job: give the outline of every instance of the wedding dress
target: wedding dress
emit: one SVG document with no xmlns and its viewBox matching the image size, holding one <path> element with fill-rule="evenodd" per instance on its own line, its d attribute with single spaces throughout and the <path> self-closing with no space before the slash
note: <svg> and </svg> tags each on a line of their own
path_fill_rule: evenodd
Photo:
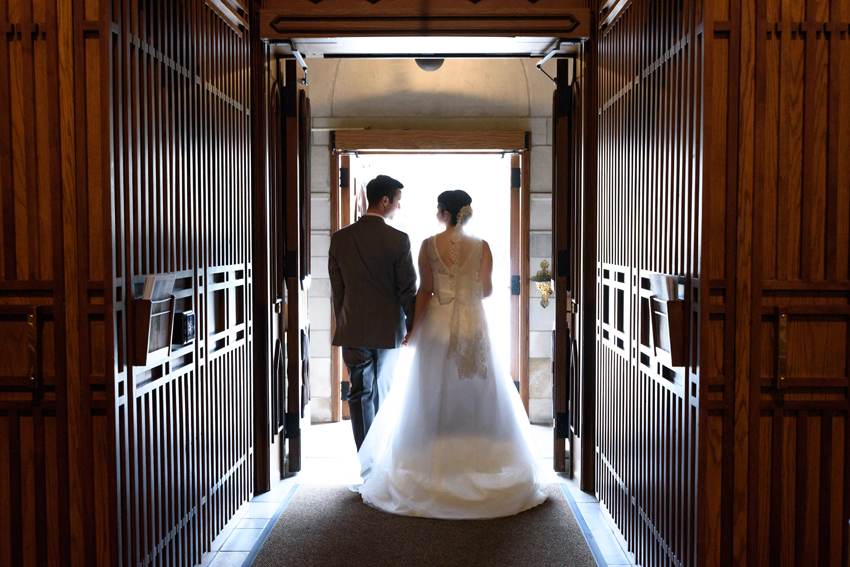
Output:
<svg viewBox="0 0 850 567">
<path fill-rule="evenodd" d="M 410 342 L 415 351 L 408 376 L 397 376 L 358 453 L 364 482 L 358 489 L 365 503 L 394 514 L 451 519 L 492 518 L 516 514 L 540 504 L 546 499 L 545 485 L 554 480 L 554 474 L 539 467 L 526 412 L 510 376 L 501 368 L 492 349 L 484 313 L 480 270 L 483 254 L 482 241 L 457 231 L 452 239 L 449 267 L 437 252 L 435 236 L 427 241 L 427 251 L 434 282 L 433 297 Z"/>
</svg>

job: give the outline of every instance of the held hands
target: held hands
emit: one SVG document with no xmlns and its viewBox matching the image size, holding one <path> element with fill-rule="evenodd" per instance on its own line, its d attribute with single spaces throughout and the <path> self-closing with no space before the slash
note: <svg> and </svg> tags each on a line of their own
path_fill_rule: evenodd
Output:
<svg viewBox="0 0 850 567">
<path fill-rule="evenodd" d="M 402 346 L 408 346 L 409 342 L 410 339 L 413 331 L 412 330 L 406 334 L 405 337 L 402 342 Z"/>
</svg>

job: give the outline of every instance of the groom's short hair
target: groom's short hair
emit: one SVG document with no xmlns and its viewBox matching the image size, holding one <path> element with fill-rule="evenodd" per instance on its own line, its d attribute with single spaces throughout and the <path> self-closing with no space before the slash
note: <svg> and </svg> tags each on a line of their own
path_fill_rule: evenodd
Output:
<svg viewBox="0 0 850 567">
<path fill-rule="evenodd" d="M 392 202 L 394 201 L 397 191 L 403 188 L 403 184 L 395 179 L 385 175 L 379 175 L 369 182 L 366 187 L 366 193 L 369 207 L 377 206 L 385 195 Z"/>
</svg>

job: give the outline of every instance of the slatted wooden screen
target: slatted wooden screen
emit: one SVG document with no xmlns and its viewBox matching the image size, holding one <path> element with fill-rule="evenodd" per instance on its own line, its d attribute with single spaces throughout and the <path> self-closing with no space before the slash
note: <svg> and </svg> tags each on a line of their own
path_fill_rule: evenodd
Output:
<svg viewBox="0 0 850 567">
<path fill-rule="evenodd" d="M 739 2 L 714 2 L 706 15 L 711 63 L 706 69 L 706 186 L 711 187 L 708 214 L 710 241 L 708 267 L 711 286 L 710 321 L 704 366 L 708 383 L 705 422 L 704 540 L 705 565 L 845 565 L 848 560 L 848 536 L 845 530 L 850 514 L 850 442 L 848 390 L 850 379 L 850 167 L 850 4 L 845 0 L 746 0 Z"/>
<path fill-rule="evenodd" d="M 0 6 L 0 565 L 110 565 L 115 542 L 111 528 L 117 520 L 110 495 L 114 482 L 114 439 L 110 420 L 113 392 L 108 361 L 110 312 L 108 229 L 110 225 L 108 199 L 109 160 L 104 141 L 105 97 L 100 80 L 103 62 L 101 47 L 106 35 L 97 3 L 44 0 L 1 1 Z"/>
<path fill-rule="evenodd" d="M 229 518 L 252 493 L 253 469 L 251 290 L 252 281 L 249 68 L 249 34 L 245 10 L 237 2 L 167 1 L 152 3 L 134 0 L 107 4 L 109 32 L 100 48 L 108 51 L 108 67 L 99 80 L 108 81 L 110 158 L 112 165 L 113 273 L 116 350 L 115 358 L 117 458 L 118 564 L 190 565 L 196 563 Z M 196 317 L 196 341 L 174 348 L 168 358 L 133 367 L 132 346 L 135 333 L 132 300 L 140 296 L 146 274 L 175 273 L 176 311 L 194 310 Z"/>
<path fill-rule="evenodd" d="M 598 118 L 597 243 L 597 346 L 595 398 L 596 494 L 625 537 L 640 566 L 697 564 L 696 542 L 697 450 L 700 371 L 696 362 L 701 282 L 700 251 L 703 41 L 702 0 L 666 1 L 600 1 L 597 82 Z M 677 278 L 683 288 L 684 318 L 670 333 L 685 338 L 682 364 L 664 355 L 648 337 L 650 280 L 659 274 Z"/>
</svg>

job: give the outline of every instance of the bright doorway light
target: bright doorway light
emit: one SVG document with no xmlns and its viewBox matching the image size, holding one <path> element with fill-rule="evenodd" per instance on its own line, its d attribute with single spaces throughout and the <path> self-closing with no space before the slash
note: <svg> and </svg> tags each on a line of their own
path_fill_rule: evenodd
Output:
<svg viewBox="0 0 850 567">
<path fill-rule="evenodd" d="M 472 199 L 473 216 L 465 228 L 467 232 L 486 240 L 490 245 L 494 260 L 493 283 L 493 295 L 483 302 L 493 342 L 491 346 L 506 372 L 510 372 L 510 190 L 511 164 L 510 159 L 501 155 L 461 154 L 408 154 L 396 155 L 370 154 L 351 159 L 352 176 L 357 184 L 365 183 L 382 173 L 398 180 L 405 186 L 400 209 L 391 224 L 409 235 L 415 262 L 422 241 L 441 230 L 436 218 L 438 195 L 445 190 L 461 189 L 469 193 Z M 400 360 L 398 368 L 407 368 L 406 360 Z"/>
</svg>

